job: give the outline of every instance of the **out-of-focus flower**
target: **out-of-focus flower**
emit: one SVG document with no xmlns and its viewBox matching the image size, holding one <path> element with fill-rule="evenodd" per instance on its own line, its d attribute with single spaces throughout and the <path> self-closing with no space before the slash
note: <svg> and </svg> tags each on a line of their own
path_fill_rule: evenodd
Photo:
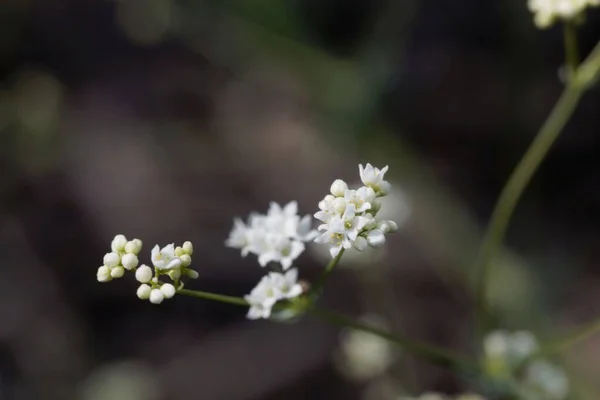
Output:
<svg viewBox="0 0 600 400">
<path fill-rule="evenodd" d="M 302 287 L 297 281 L 298 272 L 296 268 L 292 268 L 283 274 L 278 272 L 271 272 L 263 277 L 249 295 L 245 295 L 244 299 L 250 304 L 250 308 L 247 314 L 247 318 L 252 319 L 267 319 L 271 317 L 272 308 L 279 300 L 292 299 L 301 295 L 303 291 Z"/>
<path fill-rule="evenodd" d="M 571 20 L 575 19 L 581 15 L 587 7 L 600 6 L 600 0 L 528 0 L 528 6 L 530 11 L 534 13 L 534 23 L 540 28 L 546 28 L 552 25 L 557 20 Z"/>
</svg>

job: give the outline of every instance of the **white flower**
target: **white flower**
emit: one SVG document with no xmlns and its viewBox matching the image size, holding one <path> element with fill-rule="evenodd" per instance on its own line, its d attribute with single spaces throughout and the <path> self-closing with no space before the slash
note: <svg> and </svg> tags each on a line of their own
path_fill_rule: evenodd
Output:
<svg viewBox="0 0 600 400">
<path fill-rule="evenodd" d="M 385 174 L 388 170 L 388 166 L 386 166 L 380 170 L 369 163 L 368 162 L 364 168 L 363 168 L 362 164 L 359 164 L 359 172 L 361 180 L 365 186 L 372 188 L 376 192 L 381 196 L 385 195 L 389 192 L 391 184 L 383 179 Z"/>
<path fill-rule="evenodd" d="M 190 257 L 193 253 L 193 244 L 189 241 L 185 241 L 187 242 L 184 242 L 182 247 L 185 254 L 189 255 Z"/>
<path fill-rule="evenodd" d="M 276 287 L 282 299 L 290 299 L 298 296 L 302 294 L 303 290 L 301 285 L 297 283 L 298 272 L 296 268 L 291 268 L 284 274 L 276 272 L 271 272 L 269 276 L 271 280 L 271 284 Z"/>
<path fill-rule="evenodd" d="M 114 252 L 112 252 L 106 254 L 103 259 L 104 265 L 105 265 L 110 268 L 115 267 L 120 264 L 121 260 L 120 255 Z"/>
<path fill-rule="evenodd" d="M 176 291 L 175 287 L 171 284 L 166 283 L 162 285 L 161 284 L 160 291 L 163 293 L 164 297 L 168 299 L 173 297 L 175 295 Z"/>
<path fill-rule="evenodd" d="M 145 265 L 141 265 L 136 271 L 135 274 L 136 280 L 141 283 L 146 283 L 150 282 L 153 276 L 153 272 L 152 270 L 149 266 Z"/>
<path fill-rule="evenodd" d="M 138 256 L 132 253 L 128 253 L 122 256 L 121 262 L 124 268 L 128 270 L 131 270 L 137 267 L 138 263 Z"/>
<path fill-rule="evenodd" d="M 357 216 L 355 213 L 355 208 L 354 204 L 348 204 L 342 216 L 335 216 L 330 219 L 328 223 L 321 225 L 318 229 L 324 232 L 314 240 L 318 243 L 330 243 L 330 253 L 332 258 L 338 255 L 342 248 L 348 249 L 351 248 L 359 233 L 370 220 L 363 216 Z"/>
<path fill-rule="evenodd" d="M 108 281 L 112 280 L 111 273 L 111 269 L 108 267 L 104 265 L 104 266 L 99 267 L 97 271 L 97 280 L 100 282 L 108 282 Z"/>
<path fill-rule="evenodd" d="M 488 334 L 484 340 L 484 349 L 486 356 L 491 358 L 502 359 L 511 366 L 517 365 L 535 352 L 538 347 L 537 341 L 532 333 L 527 331 L 519 331 L 511 332 L 499 330 Z"/>
<path fill-rule="evenodd" d="M 150 298 L 150 294 L 152 290 L 150 286 L 146 284 L 141 284 L 137 290 L 137 297 L 141 299 L 142 300 L 147 300 Z"/>
<path fill-rule="evenodd" d="M 138 255 L 142 248 L 142 241 L 138 239 L 135 239 L 131 241 L 128 241 L 124 247 L 124 250 L 126 253 Z"/>
<path fill-rule="evenodd" d="M 158 245 L 157 245 L 152 249 L 151 253 L 151 257 L 153 265 L 158 269 L 167 270 L 179 267 L 181 264 L 181 260 L 175 256 L 174 244 L 170 244 L 160 249 Z"/>
<path fill-rule="evenodd" d="M 330 191 L 333 196 L 339 197 L 343 197 L 345 192 L 348 190 L 348 185 L 343 180 L 339 179 L 336 179 L 332 184 L 330 188 Z"/>
<path fill-rule="evenodd" d="M 524 388 L 523 391 L 527 399 L 538 400 L 563 400 L 569 395 L 569 384 L 568 379 L 563 370 L 545 361 L 537 360 L 527 367 L 525 374 L 525 379 L 523 383 Z"/>
<path fill-rule="evenodd" d="M 159 304 L 163 302 L 165 296 L 164 296 L 163 292 L 159 289 L 152 289 L 149 295 L 149 301 L 154 304 Z"/>
<path fill-rule="evenodd" d="M 127 241 L 126 237 L 124 235 L 118 234 L 120 235 L 116 235 L 111 243 L 111 247 L 112 251 L 116 253 L 124 251 Z"/>
<path fill-rule="evenodd" d="M 263 277 L 256 287 L 251 292 L 249 295 L 244 296 L 244 299 L 250 304 L 250 308 L 247 314 L 247 319 L 258 319 L 262 318 L 267 319 L 270 317 L 272 308 L 279 298 L 281 294 L 274 284 L 274 282 L 269 275 Z"/>
<path fill-rule="evenodd" d="M 356 190 L 346 190 L 344 196 L 346 202 L 354 204 L 356 213 L 360 213 L 371 209 L 371 203 L 375 201 L 376 197 L 376 194 L 373 188 L 364 186 Z"/>
<path fill-rule="evenodd" d="M 263 253 L 259 255 L 258 262 L 262 267 L 266 266 L 269 262 L 277 262 L 281 264 L 283 269 L 286 270 L 291 267 L 294 260 L 304 251 L 305 247 L 304 243 L 296 240 L 291 240 L 285 236 L 275 235 L 269 235 L 266 240 L 266 247 Z"/>
<path fill-rule="evenodd" d="M 568 20 L 572 20 L 581 14 L 586 8 L 600 5 L 600 0 L 528 0 L 528 7 L 534 14 L 534 23 L 540 28 L 546 28 L 553 24 L 557 19 Z"/>
</svg>

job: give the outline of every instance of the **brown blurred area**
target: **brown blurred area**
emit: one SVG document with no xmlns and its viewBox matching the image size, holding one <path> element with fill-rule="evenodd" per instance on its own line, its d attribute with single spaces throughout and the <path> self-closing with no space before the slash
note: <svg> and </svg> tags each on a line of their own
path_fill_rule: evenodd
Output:
<svg viewBox="0 0 600 400">
<path fill-rule="evenodd" d="M 201 277 L 189 287 L 236 296 L 247 294 L 263 273 L 255 259 L 223 246 L 234 217 L 266 210 L 270 201 L 298 201 L 301 214 L 313 213 L 335 178 L 358 181 L 358 162 L 390 166 L 389 178 L 397 190 L 387 203 L 392 220 L 407 206 L 409 218 L 376 261 L 344 261 L 327 286 L 324 306 L 353 315 L 379 313 L 394 331 L 465 352 L 472 351 L 472 306 L 469 274 L 482 231 L 501 186 L 551 108 L 561 88 L 557 73 L 562 59 L 560 30 L 536 31 L 523 1 L 256 0 L 200 1 L 178 0 L 7 0 L 0 7 L 0 400 L 326 399 L 395 399 L 375 382 L 352 382 L 336 369 L 333 356 L 338 346 L 338 329 L 309 317 L 296 324 L 246 321 L 244 308 L 178 297 L 157 307 L 136 298 L 133 278 L 98 284 L 94 274 L 115 233 L 144 240 L 143 261 L 152 245 L 192 240 L 195 247 L 193 264 Z M 599 89 L 587 96 L 518 208 L 492 287 L 498 325 L 532 330 L 545 338 L 598 315 L 598 255 L 600 212 Z M 466 385 L 444 370 L 401 355 L 385 377 L 408 393 L 434 389 L 453 393 Z M 565 362 L 577 373 L 585 390 L 600 390 L 591 372 L 600 367 L 600 342 L 594 338 L 570 352 Z M 310 248 L 298 261 L 301 278 L 315 279 L 327 260 Z M 600 38 L 600 12 L 591 13 L 580 37 L 582 54 Z"/>
</svg>

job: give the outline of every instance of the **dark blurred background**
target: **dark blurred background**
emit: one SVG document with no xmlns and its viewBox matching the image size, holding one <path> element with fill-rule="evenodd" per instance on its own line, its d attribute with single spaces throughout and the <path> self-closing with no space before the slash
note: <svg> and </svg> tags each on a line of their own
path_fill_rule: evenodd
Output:
<svg viewBox="0 0 600 400">
<path fill-rule="evenodd" d="M 301 214 L 314 213 L 334 178 L 358 181 L 358 162 L 391 166 L 388 175 L 395 188 L 385 206 L 390 218 L 405 221 L 383 251 L 361 257 L 347 257 L 329 282 L 323 305 L 353 315 L 376 314 L 394 331 L 466 352 L 473 350 L 470 272 L 483 229 L 502 185 L 544 120 L 561 90 L 562 34 L 559 26 L 543 32 L 535 28 L 525 1 L 433 0 L 4 0 L 0 6 L 0 374 L 0 399 L 164 400 L 211 399 L 395 399 L 398 395 L 432 389 L 453 393 L 466 389 L 465 381 L 397 352 L 385 369 L 362 378 L 347 373 L 338 329 L 307 317 L 297 325 L 246 321 L 244 308 L 178 297 L 157 307 L 136 298 L 133 276 L 101 285 L 94 275 L 117 232 L 144 240 L 141 262 L 147 262 L 152 245 L 190 240 L 195 244 L 194 263 L 201 277 L 189 287 L 233 295 L 247 294 L 264 272 L 253 257 L 242 259 L 237 251 L 223 247 L 234 217 L 267 209 L 269 201 L 299 200 Z M 493 302 L 500 326 L 532 330 L 544 339 L 599 316 L 600 198 L 600 89 L 588 93 L 521 202 L 493 276 Z M 564 359 L 580 398 L 599 399 L 600 337 L 574 348 Z M 580 30 L 580 51 L 585 55 L 600 37 L 600 11 L 595 9 Z M 302 278 L 314 280 L 327 260 L 319 249 L 310 248 L 298 261 Z"/>
</svg>

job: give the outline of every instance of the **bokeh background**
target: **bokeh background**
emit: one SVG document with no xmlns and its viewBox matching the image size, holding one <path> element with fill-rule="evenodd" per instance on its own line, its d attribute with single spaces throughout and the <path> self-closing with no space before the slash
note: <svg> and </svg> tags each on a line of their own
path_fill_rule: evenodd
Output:
<svg viewBox="0 0 600 400">
<path fill-rule="evenodd" d="M 354 375 L 338 329 L 308 317 L 296 325 L 246 321 L 244 308 L 179 297 L 157 306 L 136 299 L 134 277 L 99 285 L 94 275 L 115 233 L 144 239 L 146 253 L 153 245 L 190 240 L 195 244 L 194 264 L 201 277 L 189 287 L 239 296 L 249 292 L 263 273 L 255 259 L 223 247 L 234 217 L 268 209 L 268 202 L 298 200 L 301 213 L 313 213 L 335 178 L 358 181 L 358 162 L 390 166 L 389 178 L 396 188 L 385 205 L 390 217 L 403 222 L 384 250 L 361 257 L 346 257 L 327 286 L 324 306 L 357 316 L 374 315 L 392 330 L 465 352 L 473 350 L 471 269 L 481 234 L 500 188 L 544 120 L 561 90 L 562 36 L 560 28 L 537 30 L 523 0 L 488 1 L 472 0 L 4 0 L 0 10 L 0 398 L 49 400 L 336 399 L 394 400 L 398 395 L 433 389 L 454 394 L 467 385 L 445 371 L 395 351 L 384 369 Z M 600 315 L 600 224 L 600 89 L 588 93 L 520 204 L 493 277 L 492 294 L 499 325 L 509 328 L 530 329 L 545 339 Z M 600 337 L 579 345 L 563 357 L 580 399 L 600 399 Z M 319 249 L 311 248 L 297 262 L 303 279 L 316 278 L 327 259 Z M 583 55 L 600 39 L 600 11 L 594 10 L 579 34 Z"/>
</svg>

